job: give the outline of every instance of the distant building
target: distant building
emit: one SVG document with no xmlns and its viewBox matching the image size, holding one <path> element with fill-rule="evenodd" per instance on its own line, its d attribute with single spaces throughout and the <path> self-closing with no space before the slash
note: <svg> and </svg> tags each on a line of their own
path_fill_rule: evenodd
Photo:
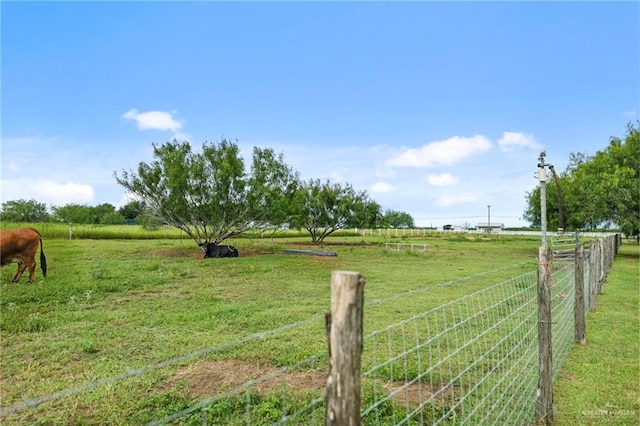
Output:
<svg viewBox="0 0 640 426">
<path fill-rule="evenodd" d="M 476 229 L 478 233 L 499 233 L 504 231 L 505 229 L 504 224 L 500 223 L 490 223 L 492 224 L 484 223 L 480 223 L 476 225 Z"/>
<path fill-rule="evenodd" d="M 449 224 L 443 226 L 443 230 L 454 230 L 454 226 Z"/>
</svg>

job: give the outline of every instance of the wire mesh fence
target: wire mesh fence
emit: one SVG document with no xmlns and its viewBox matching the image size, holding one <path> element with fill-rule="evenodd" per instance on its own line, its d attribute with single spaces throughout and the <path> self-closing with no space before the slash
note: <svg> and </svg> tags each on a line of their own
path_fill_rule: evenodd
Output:
<svg viewBox="0 0 640 426">
<path fill-rule="evenodd" d="M 447 422 L 477 424 L 505 423 L 523 424 L 532 419 L 537 375 L 536 308 L 536 273 L 530 273 L 495 285 L 366 336 L 363 363 L 370 368 L 363 372 L 364 383 L 372 389 L 373 401 L 363 408 L 362 418 L 365 424 L 438 424 Z"/>
<path fill-rule="evenodd" d="M 526 398 L 530 403 L 535 397 L 536 364 L 535 315 L 536 274 L 531 272 L 506 281 L 370 333 L 364 337 L 362 368 L 362 399 L 370 404 L 363 407 L 362 423 L 371 425 L 390 424 L 427 424 L 440 413 L 450 420 L 465 408 L 470 421 L 504 415 L 497 407 L 493 413 L 477 413 L 479 404 L 492 405 L 491 394 L 506 384 L 516 391 L 508 397 L 523 408 L 524 388 L 530 393 Z M 229 391 L 207 398 L 179 412 L 155 420 L 149 424 L 165 424 L 178 421 L 182 424 L 242 424 L 246 425 L 289 424 L 318 425 L 325 424 L 326 397 L 325 393 L 327 356 L 322 354 L 251 380 Z M 408 298 L 414 303 L 427 303 L 434 293 L 457 283 L 490 278 L 492 273 L 522 266 L 524 262 L 455 280 L 368 302 L 366 306 L 369 310 L 393 303 L 400 307 Z M 301 389 L 300 374 L 307 376 L 307 383 Z M 509 377 L 500 378 L 501 371 L 509 371 Z M 523 373 L 530 377 L 529 381 L 520 380 Z M 316 333 L 321 327 L 314 321 L 306 325 L 316 325 Z M 416 399 L 420 394 L 426 399 L 420 402 Z"/>
<path fill-rule="evenodd" d="M 554 380 L 560 370 L 562 364 L 574 343 L 574 308 L 575 286 L 573 264 L 567 264 L 553 274 L 552 285 L 551 303 L 553 364 L 552 373 Z"/>
<path fill-rule="evenodd" d="M 362 425 L 483 424 L 533 424 L 536 420 L 536 397 L 538 386 L 538 272 L 532 271 L 497 283 L 432 308 L 429 300 L 452 281 L 365 303 L 365 312 L 393 302 L 400 308 L 405 300 L 430 307 L 392 324 L 372 331 L 363 336 L 362 353 L 362 403 L 359 415 Z M 319 316 L 253 335 L 123 374 L 2 408 L 0 418 L 107 386 L 173 365 L 194 365 L 205 358 L 218 360 L 208 368 L 187 370 L 175 383 L 185 383 L 199 374 L 199 380 L 218 380 L 223 385 L 210 388 L 197 399 L 143 417 L 148 424 L 210 425 L 214 424 L 245 425 L 285 424 L 308 425 L 325 425 L 327 366 L 328 354 L 324 353 L 278 367 L 257 367 L 240 382 L 219 380 L 225 369 L 239 377 L 239 365 L 227 360 L 241 357 L 246 345 L 262 345 L 272 351 L 296 343 L 289 333 L 293 330 L 324 339 L 323 317 Z M 575 276 L 573 262 L 559 261 L 551 266 L 553 371 L 556 376 L 575 341 L 574 328 Z M 599 261 L 608 252 L 593 249 L 585 253 L 584 310 L 592 306 L 594 278 L 599 284 L 607 274 L 599 269 L 612 263 L 610 259 Z M 490 271 L 457 280 L 470 281 L 491 278 Z M 217 377 L 206 376 L 215 370 Z M 517 264 L 499 269 L 507 270 Z"/>
</svg>

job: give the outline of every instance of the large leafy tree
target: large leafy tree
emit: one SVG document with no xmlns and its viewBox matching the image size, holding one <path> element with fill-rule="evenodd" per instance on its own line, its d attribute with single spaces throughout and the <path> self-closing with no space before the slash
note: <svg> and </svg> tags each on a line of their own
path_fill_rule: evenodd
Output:
<svg viewBox="0 0 640 426">
<path fill-rule="evenodd" d="M 252 160 L 251 173 L 248 186 L 257 190 L 248 192 L 247 201 L 256 211 L 266 213 L 255 215 L 253 226 L 265 229 L 277 230 L 282 225 L 289 222 L 292 210 L 292 206 L 295 202 L 297 192 L 301 184 L 299 174 L 295 172 L 285 164 L 283 154 L 276 155 L 273 150 L 254 148 Z"/>
<path fill-rule="evenodd" d="M 49 214 L 47 210 L 46 204 L 38 202 L 34 199 L 27 200 L 21 199 L 17 200 L 7 201 L 1 204 L 0 219 L 4 222 L 46 222 L 49 218 Z"/>
<path fill-rule="evenodd" d="M 313 242 L 320 243 L 328 236 L 340 229 L 350 226 L 370 226 L 375 220 L 379 206 L 370 200 L 366 191 L 358 192 L 349 184 L 342 185 L 328 181 L 323 182 L 318 179 L 312 179 L 300 185 L 293 207 L 293 213 L 291 217 L 292 226 L 298 228 L 307 230 L 310 234 Z"/>
<path fill-rule="evenodd" d="M 596 227 L 605 224 L 614 224 L 630 235 L 637 235 L 640 231 L 640 121 L 635 127 L 629 122 L 625 138 L 612 137 L 606 149 L 599 151 L 593 156 L 577 153 L 572 154 L 567 168 L 559 177 L 566 228 L 573 230 Z M 554 181 L 547 183 L 547 203 L 548 223 L 552 226 L 558 223 L 557 185 Z M 535 225 L 540 223 L 540 192 L 537 188 L 527 194 L 528 206 L 524 217 Z"/>
<path fill-rule="evenodd" d="M 150 163 L 140 162 L 137 171 L 122 171 L 121 175 L 115 174 L 116 181 L 141 201 L 147 209 L 147 213 L 166 223 L 182 230 L 199 244 L 206 242 L 218 244 L 228 238 L 239 235 L 257 224 L 266 223 L 276 224 L 283 219 L 282 209 L 286 198 L 292 196 L 297 182 L 297 175 L 284 163 L 282 155 L 277 155 L 270 149 L 254 148 L 251 169 L 247 171 L 236 143 L 223 139 L 217 143 L 203 143 L 201 151 L 195 153 L 188 142 L 168 142 L 161 145 L 153 144 L 153 153 L 155 160 Z"/>
</svg>

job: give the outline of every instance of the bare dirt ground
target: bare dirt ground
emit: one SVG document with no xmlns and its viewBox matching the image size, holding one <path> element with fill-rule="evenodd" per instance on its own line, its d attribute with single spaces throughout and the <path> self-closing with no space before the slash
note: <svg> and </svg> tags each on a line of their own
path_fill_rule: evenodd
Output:
<svg viewBox="0 0 640 426">
<path fill-rule="evenodd" d="M 274 390 L 281 389 L 283 385 L 289 390 L 298 392 L 307 391 L 320 391 L 324 388 L 326 380 L 326 372 L 318 371 L 292 371 L 284 372 L 279 368 L 257 364 L 251 364 L 237 360 L 222 360 L 218 361 L 200 360 L 177 372 L 170 381 L 172 385 L 186 384 L 189 392 L 192 396 L 200 398 L 239 388 L 246 383 L 253 380 L 257 381 L 251 387 L 262 393 L 269 393 Z"/>
<path fill-rule="evenodd" d="M 327 371 L 291 371 L 283 372 L 282 369 L 264 365 L 252 364 L 237 360 L 223 360 L 217 361 L 201 360 L 177 372 L 170 380 L 171 386 L 186 385 L 190 395 L 197 398 L 202 398 L 239 388 L 249 381 L 256 380 L 251 387 L 261 393 L 268 394 L 285 386 L 287 390 L 295 392 L 322 391 L 326 384 Z M 408 385 L 402 382 L 385 382 L 382 387 L 386 393 L 394 393 L 396 401 L 403 406 L 416 407 L 425 401 L 431 398 L 437 403 L 450 403 L 456 399 L 456 388 L 449 386 L 442 386 L 419 383 Z"/>
</svg>

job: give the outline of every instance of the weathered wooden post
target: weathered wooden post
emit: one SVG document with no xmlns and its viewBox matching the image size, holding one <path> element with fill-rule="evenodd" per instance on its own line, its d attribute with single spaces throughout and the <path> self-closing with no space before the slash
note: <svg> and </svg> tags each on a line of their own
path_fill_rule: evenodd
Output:
<svg viewBox="0 0 640 426">
<path fill-rule="evenodd" d="M 585 307 L 584 300 L 584 244 L 579 244 L 576 246 L 574 260 L 575 266 L 574 270 L 575 276 L 575 302 L 574 307 L 575 329 L 575 337 L 576 341 L 584 345 L 586 342 Z"/>
<path fill-rule="evenodd" d="M 605 256 L 604 243 L 602 237 L 596 241 L 598 241 L 598 273 L 599 277 L 598 282 L 598 294 L 604 294 L 604 282 L 606 277 L 605 268 Z"/>
<path fill-rule="evenodd" d="M 596 311 L 597 301 L 598 275 L 597 267 L 598 263 L 597 242 L 593 240 L 590 242 L 589 257 L 589 308 L 591 312 Z"/>
<path fill-rule="evenodd" d="M 358 272 L 334 271 L 332 275 L 331 292 L 331 312 L 325 315 L 329 347 L 329 370 L 326 385 L 326 409 L 325 424 L 335 426 L 360 426 L 361 386 L 360 380 L 361 368 L 361 357 L 363 341 L 363 327 L 364 279 Z"/>
<path fill-rule="evenodd" d="M 601 289 L 603 290 L 606 279 L 608 274 L 609 268 L 609 238 L 605 236 L 602 240 L 602 255 L 603 261 L 602 274 Z"/>
<path fill-rule="evenodd" d="M 608 276 L 609 273 L 613 264 L 613 262 L 615 258 L 615 235 L 611 235 L 607 237 L 607 267 L 606 271 Z"/>
<path fill-rule="evenodd" d="M 551 318 L 551 294 L 550 287 L 552 275 L 551 268 L 551 263 L 552 253 L 549 247 L 541 246 L 539 250 L 538 283 L 538 332 L 539 354 L 539 377 L 536 406 L 536 416 L 539 424 L 552 425 L 554 420 L 553 409 L 552 352 L 552 337 L 551 333 L 552 329 Z"/>
</svg>

